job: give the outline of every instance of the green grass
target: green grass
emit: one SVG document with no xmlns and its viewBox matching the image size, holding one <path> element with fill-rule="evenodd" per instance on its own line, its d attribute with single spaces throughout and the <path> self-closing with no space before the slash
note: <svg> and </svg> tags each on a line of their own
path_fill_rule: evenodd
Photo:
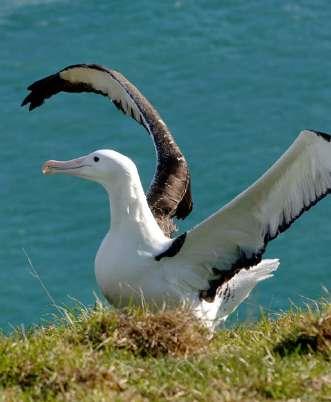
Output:
<svg viewBox="0 0 331 402">
<path fill-rule="evenodd" d="M 213 338 L 191 316 L 189 312 L 181 310 L 154 314 L 140 309 L 134 309 L 118 312 L 99 306 L 93 310 L 82 309 L 78 314 L 67 314 L 66 319 L 48 327 L 42 327 L 25 331 L 19 330 L 8 336 L 0 335 L 0 401 L 50 401 L 55 400 L 78 401 L 160 401 L 164 400 L 201 401 L 331 401 L 331 305 L 324 304 L 313 311 L 293 311 L 281 316 L 275 321 L 263 316 L 257 323 L 219 331 Z"/>
</svg>

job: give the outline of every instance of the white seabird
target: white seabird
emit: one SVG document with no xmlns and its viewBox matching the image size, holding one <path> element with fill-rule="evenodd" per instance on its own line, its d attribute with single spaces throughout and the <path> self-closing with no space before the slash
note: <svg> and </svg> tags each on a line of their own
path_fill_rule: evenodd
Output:
<svg viewBox="0 0 331 402">
<path fill-rule="evenodd" d="M 129 158 L 113 150 L 100 150 L 71 161 L 47 161 L 42 168 L 45 174 L 69 174 L 98 182 L 105 188 L 109 196 L 111 207 L 111 226 L 96 255 L 95 268 L 97 281 L 105 297 L 117 307 L 132 303 L 141 304 L 142 299 L 156 306 L 190 304 L 196 315 L 212 328 L 218 323 L 225 320 L 249 294 L 258 282 L 271 276 L 280 264 L 278 260 L 261 260 L 268 243 L 289 227 L 298 217 L 331 191 L 331 136 L 322 132 L 304 130 L 280 159 L 255 183 L 218 211 L 189 231 L 171 240 L 170 235 L 173 229 L 172 218 L 184 218 L 191 212 L 192 204 L 190 189 L 190 178 L 187 163 L 165 124 L 152 106 L 134 86 L 119 73 L 97 65 L 77 65 L 67 67 L 57 73 L 37 81 L 28 88 L 30 92 L 21 105 L 30 104 L 30 110 L 40 106 L 46 99 L 59 92 L 94 92 L 109 97 L 117 107 L 143 125 L 153 137 L 158 157 L 157 169 L 149 193 L 145 195 L 136 166 Z"/>
</svg>

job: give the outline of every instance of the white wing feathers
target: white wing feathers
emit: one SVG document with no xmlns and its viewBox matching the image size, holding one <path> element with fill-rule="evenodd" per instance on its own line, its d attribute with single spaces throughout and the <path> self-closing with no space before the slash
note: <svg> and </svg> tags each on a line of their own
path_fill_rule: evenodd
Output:
<svg viewBox="0 0 331 402">
<path fill-rule="evenodd" d="M 303 131 L 282 157 L 256 182 L 224 207 L 188 232 L 185 240 L 180 250 L 173 259 L 177 267 L 190 265 L 193 270 L 191 278 L 195 277 L 192 286 L 196 285 L 196 276 L 200 276 L 201 284 L 205 285 L 207 280 L 213 288 L 213 292 L 224 282 L 220 271 L 238 272 L 242 268 L 248 268 L 259 263 L 267 243 L 289 227 L 299 216 L 327 194 L 331 188 L 331 137 L 323 133 L 308 131 Z"/>
<path fill-rule="evenodd" d="M 124 113 L 132 116 L 137 121 L 142 123 L 152 136 L 152 131 L 146 120 L 144 115 L 130 93 L 126 91 L 125 84 L 127 81 L 124 76 L 117 72 L 111 70 L 91 68 L 86 68 L 86 66 L 77 66 L 74 68 L 63 69 L 59 74 L 62 79 L 73 84 L 84 84 L 90 87 L 108 97 L 116 104 L 120 106 Z"/>
</svg>

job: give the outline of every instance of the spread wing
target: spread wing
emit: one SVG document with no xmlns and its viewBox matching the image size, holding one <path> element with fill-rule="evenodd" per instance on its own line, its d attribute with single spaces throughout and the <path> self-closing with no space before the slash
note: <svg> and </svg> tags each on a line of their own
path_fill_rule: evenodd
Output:
<svg viewBox="0 0 331 402">
<path fill-rule="evenodd" d="M 173 256 L 168 262 L 173 261 L 176 267 L 177 274 L 182 276 L 183 281 L 190 282 L 192 286 L 201 290 L 200 296 L 206 300 L 213 300 L 216 292 L 220 285 L 231 278 L 242 269 L 254 266 L 259 263 L 268 243 L 288 228 L 297 219 L 331 191 L 331 136 L 320 132 L 303 131 L 282 157 L 258 180 L 246 190 L 217 212 L 188 232 L 174 240 L 171 252 Z M 166 250 L 160 257 L 170 257 Z"/>
<path fill-rule="evenodd" d="M 29 104 L 30 111 L 42 105 L 46 99 L 60 92 L 92 92 L 108 97 L 118 109 L 144 126 L 153 139 L 157 155 L 157 164 L 155 174 L 147 195 L 147 199 L 154 216 L 165 233 L 169 235 L 175 228 L 173 217 L 183 219 L 192 211 L 192 203 L 190 185 L 190 176 L 187 162 L 166 125 L 158 113 L 150 103 L 133 84 L 132 84 L 120 73 L 98 65 L 81 64 L 69 66 L 54 74 L 38 80 L 27 88 L 30 92 L 22 102 L 22 106 Z"/>
</svg>

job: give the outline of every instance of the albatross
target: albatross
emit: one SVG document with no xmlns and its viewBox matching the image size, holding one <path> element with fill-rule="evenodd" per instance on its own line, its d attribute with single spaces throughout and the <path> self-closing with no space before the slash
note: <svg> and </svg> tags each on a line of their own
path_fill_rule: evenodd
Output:
<svg viewBox="0 0 331 402">
<path fill-rule="evenodd" d="M 225 320 L 248 296 L 257 283 L 272 276 L 279 266 L 279 259 L 262 259 L 268 243 L 290 227 L 292 223 L 331 191 L 331 135 L 313 130 L 303 130 L 289 148 L 256 182 L 220 209 L 190 230 L 175 236 L 175 219 L 184 219 L 192 210 L 192 202 L 188 164 L 165 123 L 155 109 L 139 90 L 120 73 L 98 65 L 79 64 L 70 66 L 37 81 L 28 87 L 29 92 L 21 106 L 29 105 L 30 111 L 42 105 L 46 99 L 60 92 L 76 93 L 83 92 L 92 92 L 109 98 L 117 108 L 143 126 L 153 139 L 157 156 L 156 170 L 148 192 L 144 192 L 136 166 L 128 157 L 114 150 L 97 150 L 85 156 L 67 161 L 48 160 L 41 169 L 45 175 L 63 174 L 81 177 L 101 184 L 108 194 L 111 207 L 111 225 L 98 250 L 95 260 L 96 280 L 107 300 L 114 305 L 141 304 L 142 300 L 156 307 L 189 304 L 196 316 L 212 329 Z"/>
</svg>

